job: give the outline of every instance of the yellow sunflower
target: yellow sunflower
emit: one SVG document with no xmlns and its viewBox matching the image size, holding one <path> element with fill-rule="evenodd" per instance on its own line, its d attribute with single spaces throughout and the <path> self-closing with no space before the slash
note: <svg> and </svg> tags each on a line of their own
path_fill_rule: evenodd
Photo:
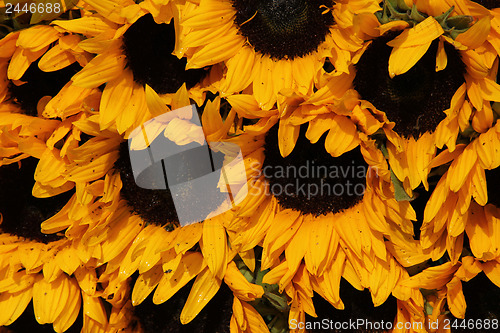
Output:
<svg viewBox="0 0 500 333">
<path fill-rule="evenodd" d="M 385 1 L 383 11 L 375 13 L 380 25 L 374 27 L 380 32 L 380 37 L 374 39 L 356 64 L 356 74 L 354 86 L 364 103 L 361 107 L 370 111 L 385 123 L 382 135 L 392 171 L 401 182 L 409 196 L 413 196 L 412 191 L 422 183 L 427 191 L 429 187 L 427 177 L 430 171 L 429 165 L 436 152 L 445 145 L 452 151 L 460 138 L 470 125 L 475 131 L 482 132 L 491 126 L 494 118 L 490 102 L 500 100 L 500 87 L 495 81 L 497 51 L 500 41 L 496 38 L 497 18 L 487 10 L 469 1 L 451 1 L 419 2 L 411 8 L 407 2 Z M 364 28 L 368 24 L 359 24 Z"/>
<path fill-rule="evenodd" d="M 31 314 L 27 313 L 21 323 L 16 321 L 25 311 L 31 301 L 36 321 L 40 324 L 52 324 L 55 332 L 63 332 L 72 326 L 83 307 L 83 322 L 75 324 L 83 327 L 83 331 L 96 331 L 85 328 L 89 326 L 98 327 L 103 330 L 108 326 L 108 320 L 97 284 L 97 274 L 94 269 L 86 265 L 87 261 L 77 243 L 59 234 L 46 234 L 41 232 L 40 226 L 44 221 L 66 219 L 72 202 L 75 200 L 75 194 L 69 192 L 42 199 L 33 197 L 31 192 L 34 182 L 34 175 L 38 160 L 30 156 L 17 163 L 0 167 L 1 178 L 0 223 L 1 254 L 0 281 L 0 306 L 2 315 L 0 325 L 10 325 L 21 328 L 28 324 L 23 321 L 33 322 Z"/>
<path fill-rule="evenodd" d="M 147 109 L 145 86 L 149 85 L 160 94 L 167 94 L 163 97 L 170 104 L 172 96 L 184 82 L 189 88 L 190 97 L 199 103 L 203 101 L 202 88 L 207 87 L 217 74 L 217 70 L 210 71 L 209 69 L 185 70 L 186 60 L 178 58 L 172 54 L 178 35 L 178 16 L 177 3 L 173 1 L 161 6 L 152 1 L 144 1 L 138 5 L 131 1 L 85 1 L 88 5 L 82 18 L 69 21 L 52 21 L 53 25 L 59 26 L 73 32 L 85 35 L 88 38 L 77 45 L 81 48 L 96 55 L 85 67 L 72 78 L 72 86 L 91 89 L 104 86 L 99 108 L 100 129 L 115 128 L 121 134 L 129 135 L 131 131 L 156 115 Z"/>
<path fill-rule="evenodd" d="M 61 177 L 76 182 L 76 193 L 66 214 L 59 218 L 54 218 L 42 223 L 42 230 L 47 233 L 55 233 L 65 230 L 65 236 L 77 245 L 80 255 L 85 257 L 87 267 L 95 268 L 100 271 L 98 281 L 102 288 L 100 296 L 120 311 L 126 307 L 130 298 L 133 306 L 139 307 L 133 313 L 142 311 L 139 306 L 157 286 L 152 302 L 159 304 L 177 296 L 177 292 L 196 276 L 195 281 L 181 305 L 185 308 L 180 315 L 181 323 L 185 324 L 191 322 L 217 292 L 221 286 L 227 285 L 237 299 L 233 305 L 238 308 L 238 323 L 241 327 L 258 325 L 263 322 L 262 317 L 256 325 L 257 312 L 245 303 L 263 295 L 262 287 L 249 283 L 231 260 L 237 254 L 228 247 L 223 223 L 232 212 L 207 219 L 203 222 L 181 227 L 171 195 L 162 191 L 139 188 L 136 184 L 126 143 L 119 144 L 124 140 L 112 130 L 100 130 L 98 111 L 86 110 L 71 125 L 91 138 L 66 152 L 66 167 L 60 171 Z M 231 112 L 224 124 L 219 113 L 219 100 L 206 103 L 202 117 L 203 125 L 216 130 L 207 137 L 208 142 L 215 141 L 232 126 L 235 112 Z M 153 143 L 156 137 L 164 133 L 166 137 L 182 145 L 190 137 L 184 132 L 185 127 L 179 125 L 181 118 L 175 118 L 176 126 L 160 123 L 159 132 L 153 132 L 149 138 Z M 173 114 L 158 94 L 147 85 L 146 90 L 148 108 L 158 114 Z M 172 109 L 180 108 L 190 104 L 187 90 L 184 85 L 173 97 Z M 141 149 L 141 142 L 130 138 L 130 149 Z M 46 169 L 43 175 L 53 174 Z"/>
<path fill-rule="evenodd" d="M 278 92 L 283 89 L 292 89 L 303 94 L 312 93 L 315 85 L 324 73 L 323 66 L 330 72 L 334 69 L 339 72 L 350 72 L 348 67 L 355 55 L 363 46 L 362 40 L 354 33 L 353 22 L 355 14 L 372 13 L 380 9 L 377 1 L 352 1 L 343 3 L 326 0 L 302 1 L 303 0 L 277 2 L 236 0 L 203 0 L 196 6 L 187 4 L 181 15 L 182 34 L 176 49 L 179 55 L 189 51 L 187 68 L 198 68 L 223 62 L 226 66 L 224 78 L 217 87 L 224 97 L 247 89 L 254 95 L 261 109 L 268 110 L 275 104 Z"/>
<path fill-rule="evenodd" d="M 255 267 L 254 248 L 258 245 L 263 247 L 261 270 L 272 269 L 264 276 L 263 283 L 278 284 L 280 292 L 285 292 L 291 302 L 289 320 L 303 323 L 305 314 L 316 316 L 312 296 L 315 291 L 339 310 L 344 307 L 339 292 L 340 280 L 342 276 L 357 289 L 369 288 L 374 305 L 379 306 L 392 294 L 404 303 L 412 297 L 423 307 L 421 295 L 410 292 L 398 283 L 409 276 L 404 267 L 421 263 L 430 257 L 419 249 L 418 241 L 412 243 L 414 212 L 409 202 L 396 202 L 390 183 L 390 176 L 383 154 L 376 149 L 375 142 L 356 130 L 358 125 L 377 126 L 360 113 L 352 117 L 358 124 L 347 117 L 333 113 L 330 109 L 341 110 L 343 104 L 334 105 L 309 103 L 295 95 L 279 103 L 283 110 L 271 110 L 254 125 L 245 126 L 244 134 L 227 140 L 240 140 L 243 147 L 249 148 L 245 155 L 249 194 L 235 209 L 235 217 L 227 225 L 230 244 L 249 267 Z M 240 95 L 227 98 L 235 109 L 246 116 L 257 116 L 250 98 Z M 423 321 L 423 315 L 414 309 L 401 312 L 398 316 Z M 387 251 L 386 238 L 393 244 L 391 252 Z M 421 256 L 405 256 L 404 253 L 419 253 Z M 280 114 L 286 116 L 276 123 Z M 331 193 L 341 189 L 348 192 Z"/>
</svg>

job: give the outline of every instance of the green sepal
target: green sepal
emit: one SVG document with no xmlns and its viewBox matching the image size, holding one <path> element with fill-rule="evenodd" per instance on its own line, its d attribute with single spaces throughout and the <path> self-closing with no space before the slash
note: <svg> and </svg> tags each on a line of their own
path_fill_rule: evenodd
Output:
<svg viewBox="0 0 500 333">
<path fill-rule="evenodd" d="M 471 27 L 472 21 L 473 23 L 473 18 L 472 16 L 464 15 L 459 15 L 447 18 L 446 23 L 447 27 L 451 28 L 458 31 L 462 31 L 464 32 Z"/>
<path fill-rule="evenodd" d="M 411 8 L 408 6 L 406 4 L 404 0 L 396 0 L 395 7 L 397 8 L 401 11 L 405 11 L 405 12 L 410 10 Z"/>
<path fill-rule="evenodd" d="M 442 26 L 444 30 L 450 29 L 450 28 L 446 23 L 450 14 L 453 12 L 454 8 L 454 6 L 451 7 L 451 8 L 442 14 L 438 16 L 435 17 L 435 20 Z"/>
<path fill-rule="evenodd" d="M 283 295 L 278 295 L 274 293 L 265 291 L 263 297 L 267 299 L 271 304 L 274 308 L 281 312 L 288 312 L 290 308 L 287 302 L 286 296 L 282 294 Z"/>
<path fill-rule="evenodd" d="M 411 9 L 411 12 L 409 16 L 410 19 L 418 23 L 419 23 L 425 20 L 426 18 L 426 17 L 419 13 L 416 7 L 416 5 L 413 5 Z"/>
</svg>

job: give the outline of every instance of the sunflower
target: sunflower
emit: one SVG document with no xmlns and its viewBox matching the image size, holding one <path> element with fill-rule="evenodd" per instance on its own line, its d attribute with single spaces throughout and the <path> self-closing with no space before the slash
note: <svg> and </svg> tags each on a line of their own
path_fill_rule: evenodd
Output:
<svg viewBox="0 0 500 333">
<path fill-rule="evenodd" d="M 346 3 L 335 3 L 329 0 L 304 1 L 300 0 L 272 2 L 267 1 L 227 0 L 206 0 L 200 2 L 199 6 L 186 6 L 181 15 L 180 25 L 184 28 L 180 39 L 179 52 L 189 49 L 187 68 L 198 68 L 223 62 L 226 66 L 224 78 L 217 86 L 223 97 L 242 91 L 249 91 L 253 93 L 261 109 L 268 110 L 275 104 L 278 92 L 283 89 L 292 89 L 303 94 L 312 93 L 315 85 L 325 73 L 324 65 L 327 71 L 349 72 L 348 66 L 357 52 L 363 47 L 362 40 L 354 33 L 353 26 L 354 14 L 373 13 L 379 9 L 377 1 Z"/>
<path fill-rule="evenodd" d="M 115 324 L 123 326 L 130 317 L 125 309 L 130 299 L 133 306 L 138 307 L 156 287 L 152 302 L 159 304 L 176 297 L 177 292 L 196 277 L 187 298 L 183 298 L 184 309 L 180 314 L 180 321 L 184 324 L 191 322 L 217 292 L 224 282 L 235 295 L 235 305 L 238 309 L 238 323 L 241 327 L 254 325 L 257 312 L 245 303 L 262 296 L 262 287 L 249 283 L 232 262 L 235 253 L 227 246 L 225 232 L 223 225 L 232 213 L 216 216 L 205 221 L 181 227 L 179 217 L 170 191 L 150 190 L 138 187 L 132 170 L 128 147 L 120 135 L 111 130 L 100 130 L 98 111 L 86 110 L 71 124 L 87 136 L 87 140 L 67 152 L 66 159 L 70 161 L 60 175 L 65 179 L 70 179 L 76 183 L 76 195 L 64 217 L 51 219 L 42 223 L 42 230 L 47 233 L 55 233 L 65 230 L 65 236 L 79 246 L 80 255 L 85 257 L 87 267 L 99 270 L 98 282 L 102 288 L 100 296 L 113 306 L 119 314 L 123 309 L 122 320 Z M 235 112 L 231 113 L 223 124 L 219 111 L 219 99 L 206 103 L 202 117 L 204 126 L 214 129 L 209 141 L 214 141 L 232 126 Z M 178 121 L 176 127 L 160 122 L 160 131 L 148 138 L 153 144 L 163 136 L 185 145 L 187 140 L 198 140 L 185 135 L 183 127 L 179 127 L 179 122 L 186 121 L 176 117 L 171 123 Z M 146 90 L 149 109 L 161 114 L 169 115 L 169 109 L 159 95 L 148 86 Z M 190 104 L 187 88 L 183 86 L 173 97 L 172 108 L 179 108 Z M 140 142 L 131 136 L 129 149 L 141 149 Z M 246 315 L 251 322 L 246 324 Z M 154 120 L 147 123 L 156 125 Z M 133 312 L 141 312 L 139 308 Z"/>
<path fill-rule="evenodd" d="M 391 170 L 402 183 L 410 198 L 413 191 L 421 184 L 429 191 L 428 175 L 430 171 L 429 165 L 437 150 L 446 145 L 452 152 L 469 126 L 470 117 L 472 129 L 482 132 L 491 126 L 493 118 L 490 102 L 500 99 L 500 87 L 492 77 L 492 70 L 495 66 L 499 41 L 496 37 L 496 18 L 482 7 L 468 1 L 463 5 L 450 0 L 433 3 L 420 2 L 411 8 L 403 2 L 385 1 L 383 10 L 377 13 L 379 37 L 373 40 L 356 64 L 356 74 L 354 86 L 364 104 L 363 109 L 369 110 L 385 123 L 380 139 L 389 161 Z"/>
<path fill-rule="evenodd" d="M 55 332 L 63 332 L 72 326 L 79 315 L 83 303 L 83 322 L 75 325 L 83 325 L 84 329 L 89 325 L 103 329 L 107 326 L 108 320 L 98 291 L 96 273 L 91 267 L 85 265 L 86 261 L 76 243 L 59 234 L 48 234 L 40 232 L 40 224 L 45 221 L 63 219 L 67 218 L 69 208 L 75 199 L 75 192 L 68 192 L 47 198 L 36 198 L 30 193 L 35 182 L 33 177 L 38 160 L 30 156 L 15 164 L 0 167 L 1 195 L 0 205 L 1 219 L 1 244 L 2 261 L 0 269 L 1 275 L 1 299 L 0 304 L 2 316 L 0 325 L 9 325 L 23 327 L 24 323 L 14 323 L 31 302 L 36 320 L 39 324 L 52 324 Z"/>
<path fill-rule="evenodd" d="M 236 139 L 251 143 L 253 147 L 246 155 L 249 194 L 235 209 L 236 218 L 227 226 L 231 246 L 249 266 L 253 265 L 255 245 L 263 246 L 261 270 L 272 269 L 264 276 L 263 283 L 278 284 L 279 290 L 287 295 L 290 305 L 289 319 L 303 323 L 305 314 L 316 316 L 312 300 L 314 291 L 338 309 L 345 307 L 339 295 L 341 276 L 357 289 L 369 288 L 375 306 L 381 305 L 391 293 L 403 303 L 413 299 L 423 307 L 423 302 L 418 293 L 410 294 L 399 282 L 409 276 L 404 267 L 420 263 L 428 258 L 426 254 L 408 259 L 401 255 L 397 257 L 387 250 L 385 239 L 395 244 L 401 252 L 418 251 L 418 244 L 407 242 L 412 239 L 414 212 L 409 202 L 397 202 L 392 191 L 389 172 L 382 153 L 376 149 L 375 142 L 357 130 L 356 124 L 351 119 L 334 114 L 322 104 L 316 106 L 303 102 L 296 96 L 285 103 L 278 103 L 286 111 L 274 110 L 253 125 L 245 126 L 244 133 Z M 409 308 L 397 315 L 419 321 L 424 316 L 406 303 Z M 228 99 L 238 111 L 242 98 L 232 96 Z M 281 132 L 287 122 L 298 129 Z M 343 139 L 327 140 L 330 135 L 344 135 Z M 293 110 L 293 114 L 280 119 L 277 125 L 278 116 Z M 348 127 L 353 125 L 356 136 L 349 132 Z M 309 118 L 300 113 L 308 111 L 312 114 Z M 253 112 L 250 107 L 245 113 L 250 116 Z"/>
<path fill-rule="evenodd" d="M 185 70 L 186 60 L 178 58 L 172 54 L 177 37 L 178 31 L 176 2 L 168 2 L 160 8 L 152 1 L 144 1 L 138 5 L 131 1 L 107 1 L 103 3 L 96 1 L 86 1 L 88 5 L 82 18 L 69 21 L 52 21 L 53 25 L 59 26 L 75 33 L 83 34 L 88 38 L 77 45 L 81 48 L 96 55 L 83 69 L 73 76 L 72 86 L 91 89 L 104 86 L 99 107 L 100 129 L 115 128 L 121 134 L 129 135 L 131 131 L 158 114 L 153 114 L 147 108 L 145 88 L 149 86 L 159 93 L 164 95 L 165 100 L 170 104 L 172 95 L 186 82 L 190 96 L 199 103 L 203 101 L 202 92 L 214 78 L 209 75 L 209 69 Z M 213 71 L 215 76 L 217 71 Z"/>
</svg>

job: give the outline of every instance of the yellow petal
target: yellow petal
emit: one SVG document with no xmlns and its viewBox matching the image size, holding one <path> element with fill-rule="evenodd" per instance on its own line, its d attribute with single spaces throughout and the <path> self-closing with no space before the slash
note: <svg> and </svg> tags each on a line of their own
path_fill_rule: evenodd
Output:
<svg viewBox="0 0 500 333">
<path fill-rule="evenodd" d="M 59 38 L 60 34 L 57 30 L 50 26 L 44 25 L 38 25 L 21 31 L 16 45 L 23 48 L 28 49 L 34 52 L 40 50 L 55 41 Z"/>
<path fill-rule="evenodd" d="M 288 156 L 293 150 L 298 139 L 300 131 L 300 126 L 293 125 L 287 120 L 289 119 L 285 119 L 279 122 L 278 137 L 279 148 L 282 158 Z"/>
<path fill-rule="evenodd" d="M 205 220 L 203 223 L 203 232 L 202 236 L 201 249 L 210 271 L 216 276 L 221 279 L 223 278 L 225 272 L 227 260 L 227 245 L 226 232 L 221 222 L 221 218 L 215 217 Z"/>
<path fill-rule="evenodd" d="M 119 155 L 119 151 L 114 151 L 98 157 L 91 162 L 85 167 L 73 166 L 67 169 L 67 175 L 66 179 L 76 182 L 84 182 L 98 179 L 104 176 L 113 166 L 114 162 L 118 159 Z"/>
<path fill-rule="evenodd" d="M 73 274 L 80 264 L 80 260 L 78 258 L 76 251 L 73 247 L 67 247 L 58 252 L 55 259 L 59 266 L 63 271 L 69 275 Z"/>
<path fill-rule="evenodd" d="M 102 245 L 102 260 L 109 261 L 119 255 L 133 240 L 135 236 L 139 233 L 142 228 L 143 222 L 139 216 L 130 214 L 125 206 L 125 210 L 120 213 L 113 215 L 109 222 L 107 229 L 112 229 L 105 233 L 98 231 L 105 235 L 105 241 Z"/>
<path fill-rule="evenodd" d="M 253 84 L 253 90 L 255 98 L 259 104 L 262 109 L 268 110 L 272 108 L 276 101 L 276 96 L 277 92 L 274 85 L 273 78 L 274 65 L 273 61 L 270 57 L 266 56 L 257 55 L 255 61 L 254 68 L 255 74 L 255 78 Z"/>
<path fill-rule="evenodd" d="M 333 157 L 337 157 L 353 149 L 358 145 L 360 141 L 355 124 L 350 120 L 346 117 L 342 116 L 336 116 L 333 118 L 332 125 L 325 141 L 325 147 L 328 153 L 330 153 Z"/>
<path fill-rule="evenodd" d="M 218 291 L 221 284 L 221 279 L 213 275 L 210 270 L 207 268 L 197 276 L 192 288 L 180 315 L 180 320 L 182 324 L 186 324 L 192 321 L 196 316 Z"/>
<path fill-rule="evenodd" d="M 291 62 L 292 68 L 292 72 L 295 83 L 297 86 L 297 91 L 303 94 L 308 94 L 312 92 L 313 83 L 313 79 L 315 72 L 315 61 L 312 61 L 306 57 L 299 57 L 301 58 L 296 58 Z"/>
<path fill-rule="evenodd" d="M 95 269 L 87 268 L 83 267 L 79 267 L 74 273 L 74 275 L 82 291 L 89 296 L 93 296 L 96 290 L 97 278 Z"/>
<path fill-rule="evenodd" d="M 313 223 L 304 224 L 310 229 L 308 234 L 309 238 L 308 246 L 304 258 L 308 271 L 314 274 L 318 273 L 321 274 L 326 267 L 325 266 L 328 262 L 328 250 L 331 248 L 335 249 L 338 244 L 338 235 L 336 232 L 332 232 L 334 221 L 332 218 L 325 217 L 318 221 L 308 221 Z"/>
<path fill-rule="evenodd" d="M 496 286 L 500 287 L 500 263 L 496 261 L 490 261 L 482 264 L 484 272 L 487 276 Z"/>
<path fill-rule="evenodd" d="M 261 110 L 258 104 L 253 95 L 239 94 L 237 95 L 232 95 L 227 97 L 226 99 L 231 105 L 235 109 L 239 116 L 248 118 L 252 119 L 269 117 L 276 114 L 276 110 Z"/>
<path fill-rule="evenodd" d="M 169 299 L 180 289 L 203 270 L 206 266 L 201 253 L 195 252 L 184 255 L 178 268 L 175 272 L 165 272 L 157 287 L 153 297 L 153 303 L 158 304 L 163 303 Z M 207 268 L 205 271 L 209 271 Z"/>
<path fill-rule="evenodd" d="M 210 28 L 216 26 L 223 25 L 228 22 L 232 20 L 235 14 L 234 10 L 230 4 L 222 2 L 203 2 L 203 4 L 196 10 L 186 15 L 183 22 L 181 24 L 188 27 L 201 29 L 205 29 Z"/>
<path fill-rule="evenodd" d="M 499 136 L 494 127 L 487 131 L 487 132 L 480 135 L 473 143 L 474 149 L 477 153 L 481 167 L 488 169 L 493 169 L 499 166 L 500 160 L 500 149 L 498 149 Z"/>
<path fill-rule="evenodd" d="M 467 46 L 472 49 L 477 48 L 483 44 L 486 40 L 490 31 L 491 26 L 490 21 L 491 20 L 489 16 L 485 16 L 475 23 L 465 32 L 458 35 L 455 40 L 460 43 Z"/>
<path fill-rule="evenodd" d="M 54 24 L 74 33 L 81 34 L 88 36 L 96 36 L 104 32 L 114 29 L 117 25 L 98 16 L 86 16 L 77 19 L 69 20 L 57 20 L 50 23 Z"/>
<path fill-rule="evenodd" d="M 46 72 L 50 72 L 57 71 L 70 65 L 76 61 L 76 58 L 72 54 L 72 53 L 62 48 L 63 47 L 59 44 L 47 51 L 42 57 L 38 65 L 41 70 Z"/>
<path fill-rule="evenodd" d="M 224 35 L 215 42 L 206 45 L 197 51 L 189 61 L 186 66 L 186 69 L 199 68 L 212 65 L 230 58 L 231 57 L 238 52 L 245 42 L 245 39 L 235 33 L 229 33 Z"/>
<path fill-rule="evenodd" d="M 412 28 L 404 31 L 398 36 L 393 40 L 387 43 L 388 46 L 399 48 L 400 47 L 404 48 L 417 46 L 421 45 L 425 45 L 431 42 L 438 37 L 444 33 L 444 32 L 441 26 L 433 17 L 430 16 Z"/>
<path fill-rule="evenodd" d="M 403 281 L 403 285 L 413 288 L 438 289 L 445 286 L 452 279 L 453 275 L 458 268 L 458 266 L 453 266 L 450 261 L 446 263 L 438 266 L 428 268 L 417 274 Z"/>
<path fill-rule="evenodd" d="M 156 92 L 148 85 L 146 85 L 145 88 L 146 100 L 149 111 L 154 117 L 159 116 L 169 111 L 167 107 Z M 133 80 L 133 77 L 129 77 L 132 78 Z"/>
<path fill-rule="evenodd" d="M 154 289 L 158 284 L 163 276 L 163 272 L 162 267 L 159 265 L 153 268 L 145 273 L 141 274 L 135 283 L 131 298 L 133 306 L 136 306 L 142 303 L 146 298 Z"/>
<path fill-rule="evenodd" d="M 500 85 L 491 79 L 489 78 L 484 78 L 483 80 L 479 81 L 480 87 L 480 91 L 483 98 L 492 101 L 500 101 Z"/>
<path fill-rule="evenodd" d="M 430 46 L 432 42 L 428 42 L 428 43 L 411 47 L 398 47 L 393 49 L 389 58 L 389 64 L 388 69 L 390 77 L 393 78 L 394 76 L 404 74 L 414 66 L 427 51 Z"/>
<path fill-rule="evenodd" d="M 65 305 L 65 309 L 61 313 L 56 319 L 53 324 L 54 331 L 61 333 L 66 331 L 72 326 L 79 314 L 81 306 L 81 296 L 79 291 L 70 294 L 70 297 Z"/>
<path fill-rule="evenodd" d="M 0 326 L 9 325 L 15 321 L 24 311 L 32 299 L 33 289 L 29 288 L 25 290 L 13 293 L 4 292 L 0 293 Z"/>
<path fill-rule="evenodd" d="M 42 279 L 35 283 L 33 287 L 33 305 L 36 321 L 41 324 L 53 323 L 66 307 L 70 305 L 70 301 L 75 301 L 74 295 L 81 292 L 75 280 L 66 276 L 65 274 L 61 274 L 57 279 L 50 283 L 49 283 Z"/>
<path fill-rule="evenodd" d="M 406 72 L 415 65 L 418 61 L 427 51 L 432 41 L 444 33 L 444 32 L 440 24 L 431 16 L 426 19 L 411 29 L 406 30 L 393 40 L 387 43 L 388 46 L 394 47 L 389 58 L 389 74 L 391 78 Z"/>
<path fill-rule="evenodd" d="M 112 53 L 105 53 L 97 56 L 88 63 L 79 73 L 75 74 L 72 78 L 74 85 L 85 88 L 95 88 L 114 79 L 123 74 L 123 69 L 125 66 L 125 56 L 123 55 Z"/>
<path fill-rule="evenodd" d="M 239 252 L 238 254 L 245 264 L 250 271 L 254 272 L 255 268 L 255 254 L 253 249 L 250 249 L 250 250 L 242 252 Z"/>
<path fill-rule="evenodd" d="M 471 144 L 465 148 L 463 152 L 456 160 L 452 162 L 447 176 L 446 181 L 452 191 L 458 192 L 465 182 L 467 177 L 474 166 L 477 159 L 477 154 L 473 150 Z"/>
<path fill-rule="evenodd" d="M 315 118 L 308 123 L 308 128 L 306 134 L 306 138 L 310 140 L 312 144 L 316 143 L 326 131 L 330 129 L 332 125 L 333 120 L 331 115 L 320 115 Z"/>
<path fill-rule="evenodd" d="M 90 296 L 85 293 L 82 294 L 83 306 L 83 311 L 85 315 L 89 317 L 103 325 L 107 325 L 107 317 L 105 309 L 99 297 Z"/>
<path fill-rule="evenodd" d="M 463 293 L 461 281 L 455 277 L 451 282 L 447 284 L 447 303 L 453 316 L 463 319 L 465 316 L 466 307 L 466 303 L 465 298 Z"/>
<path fill-rule="evenodd" d="M 17 32 L 13 32 L 9 34 L 0 40 L 0 58 L 11 58 L 17 48 L 16 45 L 20 32 L 18 30 Z"/>
<path fill-rule="evenodd" d="M 436 72 L 440 71 L 446 68 L 447 64 L 447 56 L 444 47 L 444 43 L 442 39 L 439 40 L 437 55 L 436 56 L 436 69 L 435 67 Z"/>
<path fill-rule="evenodd" d="M 125 18 L 120 15 L 123 7 L 119 5 L 116 1 L 106 0 L 89 0 L 85 2 L 88 4 L 100 14 L 108 20 L 116 23 L 121 24 L 125 23 Z"/>
<path fill-rule="evenodd" d="M 485 170 L 480 167 L 479 163 L 476 163 L 475 170 L 472 171 L 471 179 L 472 185 L 472 195 L 474 199 L 478 204 L 482 206 L 486 205 L 488 200 L 486 179 L 485 174 Z"/>
<path fill-rule="evenodd" d="M 31 52 L 27 49 L 17 48 L 12 57 L 10 61 L 8 69 L 7 74 L 8 79 L 13 80 L 20 80 L 32 62 L 36 60 L 45 53 L 49 46 L 47 46 L 40 50 L 35 52 Z"/>
<path fill-rule="evenodd" d="M 380 31 L 380 35 L 382 35 L 386 32 L 390 30 L 403 30 L 410 25 L 408 24 L 410 23 L 400 20 L 402 21 L 395 21 L 389 22 L 385 24 L 379 26 L 378 29 Z"/>
<path fill-rule="evenodd" d="M 262 286 L 249 283 L 247 280 L 238 269 L 235 262 L 229 263 L 224 277 L 224 281 L 238 298 L 244 301 L 252 301 L 257 298 L 261 298 L 264 293 Z"/>
<path fill-rule="evenodd" d="M 144 252 L 141 257 L 141 260 L 139 266 L 139 273 L 141 274 L 147 271 L 157 264 L 161 260 L 161 255 L 160 251 L 164 248 L 170 237 L 170 233 L 163 228 L 156 228 L 155 232 L 146 239 L 146 246 Z"/>
<path fill-rule="evenodd" d="M 203 223 L 195 223 L 190 225 L 182 227 L 177 234 L 174 247 L 177 254 L 181 253 L 185 253 L 190 249 L 197 243 L 199 242 L 203 232 Z"/>
</svg>

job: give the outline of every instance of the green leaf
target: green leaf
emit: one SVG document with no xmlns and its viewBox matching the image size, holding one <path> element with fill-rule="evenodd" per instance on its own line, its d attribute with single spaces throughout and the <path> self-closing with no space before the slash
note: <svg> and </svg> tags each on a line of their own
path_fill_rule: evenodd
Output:
<svg viewBox="0 0 500 333">
<path fill-rule="evenodd" d="M 392 170 L 391 171 L 391 180 L 394 186 L 395 192 L 395 199 L 398 201 L 411 201 L 415 198 L 409 196 L 404 189 L 403 183 L 398 179 Z"/>
</svg>

